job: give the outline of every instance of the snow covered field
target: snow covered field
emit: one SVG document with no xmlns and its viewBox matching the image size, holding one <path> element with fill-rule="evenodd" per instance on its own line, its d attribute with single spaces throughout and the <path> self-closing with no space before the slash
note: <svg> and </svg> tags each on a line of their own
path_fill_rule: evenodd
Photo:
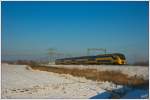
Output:
<svg viewBox="0 0 150 100">
<path fill-rule="evenodd" d="M 123 87 L 120 85 L 116 85 L 112 83 L 106 82 L 97 82 L 85 79 L 85 78 L 74 77 L 70 75 L 60 75 L 55 73 L 49 72 L 39 71 L 27 70 L 26 67 L 28 66 L 24 65 L 12 65 L 2 64 L 2 98 L 89 98 L 96 95 L 106 91 L 107 90 L 105 89 L 110 90 Z"/>
<path fill-rule="evenodd" d="M 71 69 L 75 68 L 82 69 L 97 69 L 99 71 L 118 71 L 124 73 L 122 74 L 127 74 L 129 76 L 136 76 L 144 79 L 147 80 L 149 79 L 149 67 L 139 66 L 135 66 L 121 65 L 45 65 L 51 67 L 63 68 L 67 68 Z"/>
<path fill-rule="evenodd" d="M 120 85 L 118 85 L 108 82 L 99 82 L 88 80 L 84 78 L 78 77 L 74 77 L 70 75 L 64 74 L 60 74 L 49 72 L 41 71 L 37 71 L 30 69 L 26 68 L 29 66 L 25 65 L 14 65 L 2 64 L 2 98 L 30 98 L 43 98 L 90 98 L 100 98 L 109 98 L 110 96 L 111 95 L 107 92 L 113 90 L 120 90 L 121 89 L 125 90 L 126 88 L 124 89 L 124 86 Z M 142 94 L 143 98 L 148 97 L 148 92 L 146 91 L 145 93 L 145 90 Z M 142 96 L 138 94 L 138 98 Z M 126 90 L 131 90 L 129 89 L 128 89 Z"/>
</svg>

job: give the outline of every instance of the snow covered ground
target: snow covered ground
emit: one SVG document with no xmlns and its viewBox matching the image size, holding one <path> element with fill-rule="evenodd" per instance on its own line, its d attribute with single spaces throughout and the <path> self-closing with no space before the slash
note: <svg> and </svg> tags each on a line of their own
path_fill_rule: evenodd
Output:
<svg viewBox="0 0 150 100">
<path fill-rule="evenodd" d="M 2 64 L 2 98 L 89 98 L 101 93 L 106 92 L 106 90 L 111 90 L 123 87 L 120 85 L 116 85 L 112 83 L 106 82 L 97 82 L 85 79 L 85 78 L 74 77 L 70 75 L 60 74 L 50 72 L 38 71 L 28 70 L 26 65 L 14 65 Z"/>
<path fill-rule="evenodd" d="M 123 98 L 148 98 L 148 88 L 145 89 L 141 91 L 142 90 L 134 90 L 132 93 L 132 89 L 121 85 L 117 85 L 109 82 L 99 82 L 88 80 L 84 78 L 78 77 L 74 77 L 70 75 L 53 73 L 52 72 L 36 71 L 31 69 L 26 65 L 14 65 L 2 64 L 2 79 L 1 77 L 2 85 L 2 91 L 1 89 L 2 94 L 1 95 L 3 99 L 6 98 L 18 98 L 22 99 L 24 98 L 29 99 L 33 98 L 37 99 L 42 98 L 40 99 L 49 98 L 76 98 L 111 98 L 112 94 L 108 91 L 115 91 L 114 93 L 124 93 L 127 94 L 121 97 Z"/>
<path fill-rule="evenodd" d="M 99 71 L 118 71 L 128 75 L 129 76 L 136 76 L 142 78 L 146 80 L 149 80 L 149 67 L 141 66 L 135 66 L 121 65 L 45 65 L 51 67 L 66 68 L 73 69 L 71 68 L 86 69 L 97 69 Z"/>
</svg>

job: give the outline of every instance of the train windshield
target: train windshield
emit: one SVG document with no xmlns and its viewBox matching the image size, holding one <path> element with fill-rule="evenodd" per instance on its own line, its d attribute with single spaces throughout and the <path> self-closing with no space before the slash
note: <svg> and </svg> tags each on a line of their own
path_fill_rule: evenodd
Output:
<svg viewBox="0 0 150 100">
<path fill-rule="evenodd" d="M 117 54 L 117 57 L 118 55 L 121 59 L 125 60 L 125 56 L 122 54 Z"/>
</svg>

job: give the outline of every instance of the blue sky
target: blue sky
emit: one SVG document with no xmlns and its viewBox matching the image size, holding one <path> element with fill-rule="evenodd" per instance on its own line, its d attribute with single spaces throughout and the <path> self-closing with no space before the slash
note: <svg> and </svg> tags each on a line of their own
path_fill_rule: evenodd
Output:
<svg viewBox="0 0 150 100">
<path fill-rule="evenodd" d="M 112 53 L 119 52 L 125 54 L 129 63 L 140 59 L 144 60 L 148 60 L 148 29 L 149 25 L 148 20 L 148 2 L 136 2 L 138 1 L 132 2 L 22 2 L 6 2 L 6 1 L 2 3 L 2 58 L 6 56 L 8 57 L 13 55 L 17 56 L 30 55 L 35 55 L 44 54 L 48 48 L 55 48 L 61 52 L 75 54 L 85 54 L 87 48 L 106 48 L 108 52 Z"/>
</svg>

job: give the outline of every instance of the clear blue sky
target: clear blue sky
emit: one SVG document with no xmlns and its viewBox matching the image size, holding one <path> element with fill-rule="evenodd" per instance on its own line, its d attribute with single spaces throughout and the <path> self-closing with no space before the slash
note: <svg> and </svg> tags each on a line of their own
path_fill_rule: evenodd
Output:
<svg viewBox="0 0 150 100">
<path fill-rule="evenodd" d="M 149 42 L 148 35 L 149 35 L 148 30 L 149 25 L 148 20 L 148 2 L 136 2 L 138 1 L 132 2 L 22 2 L 8 2 L 4 1 L 6 2 L 2 2 L 2 58 L 6 56 L 8 57 L 12 55 L 19 56 L 28 54 L 33 55 L 43 54 L 47 49 L 52 47 L 57 49 L 59 51 L 67 53 L 67 52 L 72 53 L 82 53 L 80 54 L 86 53 L 86 48 L 107 48 L 108 52 L 114 53 L 117 52 L 125 54 L 129 63 L 140 59 L 144 60 L 148 60 L 148 40 Z"/>
</svg>

